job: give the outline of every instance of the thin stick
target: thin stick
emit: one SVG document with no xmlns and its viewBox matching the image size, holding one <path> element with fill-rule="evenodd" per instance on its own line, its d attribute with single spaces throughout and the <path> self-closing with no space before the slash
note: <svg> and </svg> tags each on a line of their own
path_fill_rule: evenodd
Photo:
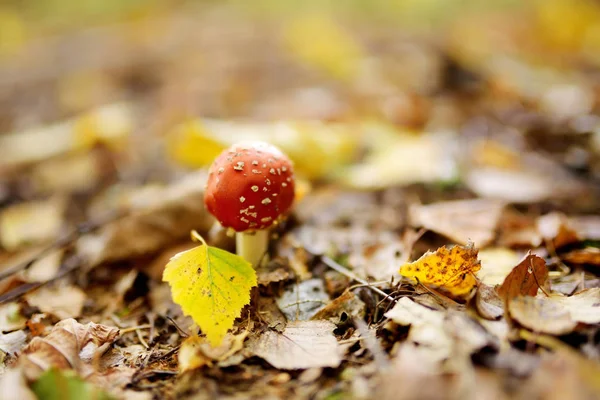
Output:
<svg viewBox="0 0 600 400">
<path fill-rule="evenodd" d="M 144 340 L 141 334 L 141 330 L 140 329 L 136 329 L 135 331 L 138 338 L 143 346 L 147 349 L 149 348 L 149 347 L 148 343 Z"/>
<path fill-rule="evenodd" d="M 346 276 L 351 279 L 356 281 L 372 290 L 382 296 L 386 299 L 392 302 L 396 302 L 396 300 L 384 292 L 367 281 L 361 278 L 356 275 L 351 271 L 339 264 L 332 259 L 327 256 L 321 255 L 317 255 L 309 251 L 312 254 L 318 257 L 328 266 L 334 270 Z"/>
</svg>

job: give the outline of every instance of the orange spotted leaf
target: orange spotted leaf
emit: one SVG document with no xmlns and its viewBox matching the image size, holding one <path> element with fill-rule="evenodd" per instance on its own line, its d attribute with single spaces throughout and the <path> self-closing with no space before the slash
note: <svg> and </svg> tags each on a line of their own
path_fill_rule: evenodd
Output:
<svg viewBox="0 0 600 400">
<path fill-rule="evenodd" d="M 417 279 L 421 283 L 430 286 L 434 286 L 445 290 L 454 296 L 466 296 L 473 288 L 477 282 L 474 274 L 480 269 L 480 262 L 477 257 L 478 251 L 471 242 L 465 246 L 458 245 L 441 247 L 434 252 L 429 251 L 416 261 L 402 265 L 400 269 L 400 274 L 406 277 L 412 277 Z"/>
</svg>

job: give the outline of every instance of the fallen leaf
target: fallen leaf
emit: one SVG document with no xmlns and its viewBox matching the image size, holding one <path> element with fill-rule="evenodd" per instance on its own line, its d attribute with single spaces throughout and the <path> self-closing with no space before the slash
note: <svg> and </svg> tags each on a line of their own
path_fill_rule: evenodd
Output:
<svg viewBox="0 0 600 400">
<path fill-rule="evenodd" d="M 516 264 L 522 259 L 522 255 L 512 250 L 505 248 L 489 248 L 480 250 L 479 254 L 479 258 L 481 262 L 481 268 L 476 275 L 484 284 L 492 286 L 502 284 L 507 276 L 513 269 Z"/>
<path fill-rule="evenodd" d="M 529 253 L 508 275 L 498 290 L 498 294 L 505 300 L 509 300 L 520 295 L 527 296 L 536 296 L 539 288 L 545 285 L 548 275 L 548 270 L 543 259 L 533 254 Z"/>
<path fill-rule="evenodd" d="M 598 267 L 600 266 L 600 248 L 594 247 L 587 247 L 583 249 L 573 250 L 565 254 L 561 255 L 562 260 L 568 263 L 579 265 L 588 265 Z"/>
<path fill-rule="evenodd" d="M 57 285 L 55 286 L 44 286 L 34 291 L 27 294 L 25 298 L 30 305 L 39 308 L 42 312 L 52 314 L 56 316 L 60 319 L 75 318 L 80 316 L 87 297 L 85 293 L 77 287 L 72 285 Z"/>
<path fill-rule="evenodd" d="M 20 203 L 3 209 L 0 215 L 0 238 L 2 246 L 8 250 L 15 250 L 22 246 L 37 243 L 44 243 L 54 240 L 58 237 L 63 226 L 63 216 L 66 204 L 63 198 L 55 197 L 48 200 Z"/>
<path fill-rule="evenodd" d="M 9 368 L 0 377 L 0 392 L 5 400 L 40 400 L 31 390 L 28 386 L 23 374 L 21 370 L 17 368 Z"/>
<path fill-rule="evenodd" d="M 332 301 L 327 305 L 316 313 L 311 319 L 316 320 L 328 320 L 336 325 L 347 322 L 349 319 L 356 318 L 363 318 L 365 313 L 366 307 L 365 303 L 356 296 L 352 291 L 347 290 L 341 295 Z"/>
<path fill-rule="evenodd" d="M 481 283 L 478 287 L 475 299 L 475 307 L 481 317 L 490 320 L 498 320 L 504 313 L 504 305 L 501 298 L 498 295 L 495 289 L 483 283 Z"/>
<path fill-rule="evenodd" d="M 250 290 L 257 285 L 256 273 L 251 264 L 241 257 L 223 250 L 203 244 L 190 250 L 175 255 L 167 265 L 163 274 L 163 280 L 169 283 L 174 301 L 181 306 L 185 315 L 190 315 L 214 347 L 220 345 L 227 332 L 233 325 L 235 319 L 239 317 L 244 306 L 250 302 Z"/>
<path fill-rule="evenodd" d="M 394 132 L 393 139 L 366 156 L 363 162 L 349 167 L 339 173 L 339 177 L 342 182 L 352 188 L 363 189 L 379 189 L 399 185 L 408 185 L 412 183 L 446 181 L 452 181 L 456 176 L 457 172 L 455 163 L 447 151 L 447 136 L 430 134 L 413 135 L 403 132 Z"/>
<path fill-rule="evenodd" d="M 471 242 L 477 243 L 480 247 L 484 247 L 494 239 L 497 226 L 505 206 L 504 202 L 487 199 L 475 199 L 473 200 L 460 200 L 443 202 L 426 205 L 413 205 L 409 210 L 411 224 L 416 227 L 422 227 L 447 237 L 460 244 L 465 245 Z"/>
<path fill-rule="evenodd" d="M 537 227 L 542 237 L 547 240 L 551 241 L 554 249 L 558 249 L 566 245 L 578 242 L 580 239 L 576 231 L 570 227 L 568 218 L 564 215 L 556 212 L 554 213 L 547 214 L 538 218 L 537 223 Z"/>
<path fill-rule="evenodd" d="M 76 118 L 53 124 L 30 129 L 25 131 L 9 133 L 0 137 L 0 167 L 20 165 L 39 161 L 83 149 L 87 149 L 99 142 L 114 146 L 118 146 L 125 140 L 131 129 L 133 115 L 131 106 L 123 103 L 117 103 L 98 108 Z"/>
<path fill-rule="evenodd" d="M 458 312 L 447 312 L 440 310 L 434 310 L 414 302 L 407 297 L 403 297 L 384 315 L 398 325 L 410 326 L 408 340 L 418 346 L 423 348 L 427 353 L 425 358 L 432 363 L 438 363 L 450 357 L 455 350 L 456 346 L 463 346 L 462 351 L 468 354 L 489 344 L 490 338 L 487 333 L 468 317 Z"/>
<path fill-rule="evenodd" d="M 20 305 L 16 303 L 9 303 L 0 305 L 0 332 L 6 332 L 18 330 L 24 328 L 27 320 L 22 314 Z"/>
<path fill-rule="evenodd" d="M 508 303 L 508 310 L 510 313 L 510 317 L 521 325 L 534 331 L 557 335 L 569 333 L 577 326 L 577 322 L 572 319 L 569 311 L 559 304 L 542 297 L 538 298 L 529 296 L 520 295 L 511 299 Z"/>
<path fill-rule="evenodd" d="M 79 255 L 93 265 L 97 265 L 101 263 L 133 258 L 154 253 L 168 245 L 189 236 L 189 232 L 194 229 L 200 232 L 208 231 L 214 220 L 204 207 L 203 198 L 203 190 L 206 180 L 206 174 L 202 172 L 188 175 L 170 185 L 148 194 L 129 201 L 124 208 L 128 210 L 128 215 L 105 225 L 96 232 L 81 236 L 77 243 L 77 251 Z"/>
<path fill-rule="evenodd" d="M 49 400 L 75 399 L 82 400 L 111 400 L 112 397 L 101 391 L 89 383 L 84 381 L 71 371 L 64 371 L 56 369 L 49 369 L 38 378 L 31 386 L 33 391 L 40 399 Z"/>
<path fill-rule="evenodd" d="M 9 354 L 14 355 L 19 352 L 24 346 L 27 339 L 27 334 L 23 330 L 19 330 L 5 334 L 0 334 L 0 349 L 5 353 Z"/>
<path fill-rule="evenodd" d="M 92 362 L 98 357 L 118 338 L 119 329 L 90 322 L 84 326 L 73 319 L 67 319 L 61 321 L 54 326 L 49 334 L 44 338 L 36 337 L 27 345 L 18 359 L 18 363 L 29 380 L 35 380 L 45 371 L 53 367 L 61 369 L 73 369 L 83 376 L 90 374 L 93 370 Z"/>
<path fill-rule="evenodd" d="M 225 361 L 243 349 L 245 340 L 250 331 L 245 331 L 237 335 L 227 333 L 223 340 L 222 344 L 216 347 L 211 346 L 207 339 L 202 337 L 194 336 L 189 337 L 182 343 L 178 352 L 178 360 L 179 370 L 182 372 L 202 367 L 206 365 L 210 367 L 216 362 Z"/>
<path fill-rule="evenodd" d="M 257 356 L 262 358 L 276 368 L 289 370 L 322 367 L 338 367 L 342 360 L 342 355 L 333 332 L 335 325 L 327 321 L 296 321 L 288 324 L 282 333 L 271 330 L 267 330 L 258 337 L 249 339 L 248 349 Z"/>
<path fill-rule="evenodd" d="M 476 284 L 475 274 L 480 268 L 480 263 L 477 257 L 478 251 L 472 243 L 466 246 L 457 245 L 440 247 L 434 252 L 429 251 L 416 261 L 405 264 L 400 268 L 400 274 L 406 277 L 413 277 L 419 280 L 420 283 L 427 285 L 432 285 L 446 290 L 453 295 L 458 296 L 464 296 L 469 294 Z"/>
<path fill-rule="evenodd" d="M 282 295 L 276 300 L 279 308 L 289 321 L 303 320 L 307 320 L 314 316 L 318 311 L 322 309 L 329 303 L 330 299 L 325 290 L 324 284 L 321 279 L 310 279 L 299 283 L 295 283 L 288 285 Z"/>
</svg>

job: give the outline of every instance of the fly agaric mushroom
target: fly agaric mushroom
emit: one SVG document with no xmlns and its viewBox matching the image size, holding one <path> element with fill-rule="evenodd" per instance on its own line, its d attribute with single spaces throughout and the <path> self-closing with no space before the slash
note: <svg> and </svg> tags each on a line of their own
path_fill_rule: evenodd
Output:
<svg viewBox="0 0 600 400">
<path fill-rule="evenodd" d="M 218 156 L 210 168 L 208 181 L 203 200 L 208 210 L 219 222 L 224 227 L 233 229 L 236 233 L 236 252 L 256 267 L 267 250 L 269 238 L 269 228 L 288 212 L 293 202 L 295 185 L 292 164 L 288 157 L 274 146 L 264 142 L 247 142 L 233 145 Z"/>
</svg>

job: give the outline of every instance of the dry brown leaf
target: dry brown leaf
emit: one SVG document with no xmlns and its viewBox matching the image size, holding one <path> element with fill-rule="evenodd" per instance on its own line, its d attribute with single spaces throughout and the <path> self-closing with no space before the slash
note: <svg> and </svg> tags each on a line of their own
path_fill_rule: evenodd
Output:
<svg viewBox="0 0 600 400">
<path fill-rule="evenodd" d="M 75 318 L 80 316 L 87 297 L 85 293 L 77 287 L 72 285 L 62 285 L 58 286 L 44 286 L 34 291 L 27 294 L 25 298 L 30 305 L 39 308 L 42 312 L 52 314 L 60 319 Z"/>
<path fill-rule="evenodd" d="M 589 265 L 593 266 L 598 267 L 600 266 L 600 248 L 591 247 L 587 247 L 587 248 L 575 250 L 569 252 L 561 256 L 562 260 L 566 262 L 578 265 Z"/>
<path fill-rule="evenodd" d="M 578 242 L 580 239 L 575 229 L 570 226 L 569 219 L 563 214 L 556 212 L 544 215 L 538 218 L 537 225 L 538 230 L 544 239 L 551 241 L 553 247 L 556 249 L 560 248 L 566 245 Z"/>
<path fill-rule="evenodd" d="M 151 193 L 136 200 L 131 200 L 129 207 L 130 214 L 105 226 L 96 233 L 82 236 L 77 244 L 79 254 L 94 265 L 109 261 L 113 261 L 136 257 L 153 253 L 178 240 L 188 237 L 191 230 L 208 231 L 213 222 L 212 216 L 206 211 L 203 201 L 203 193 L 206 177 L 204 172 L 189 175 L 171 185 Z"/>
<path fill-rule="evenodd" d="M 45 338 L 35 337 L 24 350 L 18 360 L 18 364 L 22 367 L 26 377 L 30 380 L 34 380 L 41 375 L 43 371 L 53 367 L 61 369 L 74 369 L 84 377 L 93 372 L 92 362 L 104 352 L 118 337 L 120 331 L 116 328 L 90 322 L 84 326 L 73 319 L 66 319 L 57 323 Z"/>
<path fill-rule="evenodd" d="M 342 360 L 342 352 L 333 333 L 335 325 L 327 321 L 296 321 L 288 324 L 282 333 L 271 330 L 267 330 L 258 337 L 249 339 L 248 349 L 255 355 L 264 359 L 276 368 L 289 370 L 322 367 L 338 367 Z"/>
<path fill-rule="evenodd" d="M 506 204 L 500 201 L 485 199 L 475 199 L 473 200 L 461 200 L 436 203 L 425 205 L 413 205 L 409 211 L 411 224 L 416 227 L 422 227 L 447 237 L 460 244 L 465 245 L 470 242 L 476 243 L 479 247 L 483 247 L 494 239 L 498 223 Z"/>
<path fill-rule="evenodd" d="M 536 296 L 539 288 L 545 285 L 548 275 L 548 270 L 543 259 L 530 253 L 508 274 L 498 291 L 499 295 L 505 300 L 509 300 L 520 295 L 529 296 Z"/>
<path fill-rule="evenodd" d="M 542 297 L 539 298 L 520 295 L 511 299 L 508 303 L 508 310 L 510 313 L 510 317 L 521 325 L 536 332 L 541 332 L 556 335 L 562 335 L 570 332 L 577 326 L 577 322 L 572 319 L 570 313 L 565 308 L 560 306 L 557 302 L 553 302 L 546 298 Z"/>
<path fill-rule="evenodd" d="M 347 290 L 341 295 L 332 301 L 326 306 L 315 314 L 311 319 L 316 320 L 328 320 L 336 325 L 345 322 L 349 319 L 356 318 L 363 318 L 365 313 L 366 306 L 364 302 L 357 297 L 353 292 Z"/>
<path fill-rule="evenodd" d="M 249 334 L 248 330 L 236 335 L 228 332 L 223 340 L 222 344 L 216 347 L 211 346 L 206 337 L 191 336 L 184 340 L 180 347 L 178 354 L 178 361 L 180 373 L 190 370 L 202 367 L 206 365 L 210 367 L 216 362 L 226 361 L 231 357 L 243 349 L 245 340 Z"/>
</svg>

